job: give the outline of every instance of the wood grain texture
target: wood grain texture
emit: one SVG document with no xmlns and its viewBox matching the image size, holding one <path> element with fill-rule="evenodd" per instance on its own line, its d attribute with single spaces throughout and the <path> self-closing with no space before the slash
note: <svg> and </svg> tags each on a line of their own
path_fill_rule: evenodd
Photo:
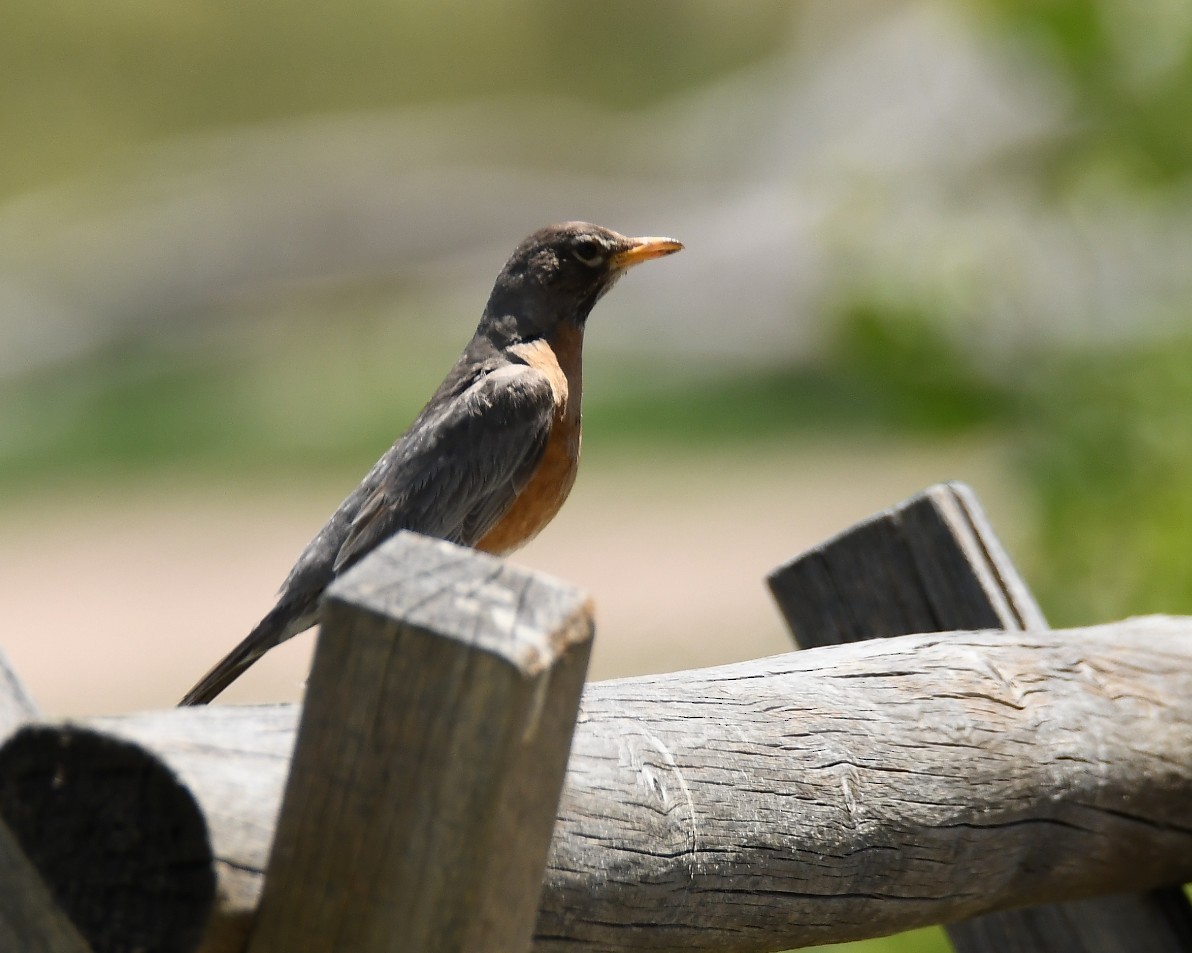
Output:
<svg viewBox="0 0 1192 953">
<path fill-rule="evenodd" d="M 1192 878 L 1192 619 L 1153 618 L 1079 630 L 916 635 L 795 653 L 714 669 L 589 684 L 584 693 L 541 902 L 535 949 L 554 951 L 766 951 L 873 936 L 1029 903 L 1132 890 Z M 186 778 L 204 807 L 224 864 L 259 889 L 267 831 L 280 796 L 245 783 L 246 797 L 230 798 L 239 777 L 255 776 L 293 743 L 294 706 L 181 710 L 92 721 L 92 725 L 145 743 Z M 244 908 L 217 907 L 210 936 L 233 927 Z M 217 766 L 227 775 L 217 784 L 210 775 Z"/>
<path fill-rule="evenodd" d="M 767 580 L 799 646 L 808 647 L 918 632 L 997 627 L 1010 631 L 1046 628 L 1045 618 L 1002 546 L 971 490 L 960 483 L 936 486 L 817 547 L 774 571 Z M 995 914 L 948 927 L 949 935 L 958 953 L 1035 953 L 1052 950 L 1076 953 L 1127 953 L 1143 949 L 1157 953 L 1187 953 L 1192 950 L 1192 908 L 1182 890 L 1176 887 L 1131 896 L 1072 903 L 1063 908 L 1034 908 Z"/>
<path fill-rule="evenodd" d="M 403 532 L 330 587 L 259 914 L 247 948 L 253 953 L 380 953 L 384 951 L 516 951 L 527 950 L 591 643 L 592 609 L 586 596 L 569 586 L 448 543 Z"/>
</svg>

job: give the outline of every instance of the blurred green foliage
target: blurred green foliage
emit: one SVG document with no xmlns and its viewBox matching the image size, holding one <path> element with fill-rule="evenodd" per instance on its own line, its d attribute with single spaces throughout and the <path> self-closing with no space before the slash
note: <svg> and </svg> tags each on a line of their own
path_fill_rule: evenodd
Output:
<svg viewBox="0 0 1192 953">
<path fill-rule="evenodd" d="M 1086 0 L 980 0 L 973 4 L 1016 43 L 1061 69 L 1067 77 L 1066 91 L 1077 99 L 1077 111 L 1085 119 L 1054 155 L 1053 178 L 1059 188 L 1084 165 L 1108 159 L 1128 171 L 1140 187 L 1180 186 L 1192 166 L 1192 124 L 1181 118 L 1192 115 L 1192 8 L 1182 3 L 1091 3 Z"/>
<path fill-rule="evenodd" d="M 980 372 L 975 361 L 947 331 L 943 316 L 932 309 L 863 301 L 842 310 L 835 321 L 835 338 L 826 355 L 855 398 L 863 395 L 874 417 L 891 427 L 941 435 L 961 433 L 1009 419 L 1017 406 L 1012 396 Z"/>
<path fill-rule="evenodd" d="M 1192 333 L 1180 337 L 1103 352 L 1060 356 L 1040 369 L 1020 455 L 1035 495 L 1037 523 L 1031 578 L 1054 624 L 1087 624 L 1138 613 L 1192 613 Z"/>
<path fill-rule="evenodd" d="M 994 376 L 957 342 L 952 344 L 929 314 L 903 308 L 885 310 L 869 305 L 845 314 L 834 356 L 839 378 L 861 382 L 884 425 L 907 432 L 945 434 L 992 427 L 1009 438 L 1032 499 L 1032 545 L 1023 562 L 1025 574 L 1054 625 L 1092 624 L 1141 613 L 1192 613 L 1192 329 L 1159 339 L 1124 342 L 1112 349 L 1068 349 L 1029 356 Z"/>
</svg>

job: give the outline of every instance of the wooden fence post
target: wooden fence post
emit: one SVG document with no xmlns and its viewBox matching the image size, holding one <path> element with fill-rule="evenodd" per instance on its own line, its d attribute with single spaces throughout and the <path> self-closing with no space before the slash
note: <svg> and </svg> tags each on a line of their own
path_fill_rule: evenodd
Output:
<svg viewBox="0 0 1192 953">
<path fill-rule="evenodd" d="M 421 951 L 515 951 L 528 949 L 594 628 L 586 596 L 569 586 L 450 544 L 402 532 L 330 588 L 260 909 L 248 948 L 253 953 Z"/>
<path fill-rule="evenodd" d="M 768 583 L 797 643 L 802 648 L 920 632 L 992 628 L 1019 630 L 1047 628 L 1045 618 L 993 532 L 972 491 L 962 484 L 940 484 L 788 562 L 771 573 Z M 1192 950 L 1192 909 L 1179 887 L 1135 894 L 994 913 L 947 927 L 957 953 L 1137 953 L 1187 953 Z"/>
</svg>

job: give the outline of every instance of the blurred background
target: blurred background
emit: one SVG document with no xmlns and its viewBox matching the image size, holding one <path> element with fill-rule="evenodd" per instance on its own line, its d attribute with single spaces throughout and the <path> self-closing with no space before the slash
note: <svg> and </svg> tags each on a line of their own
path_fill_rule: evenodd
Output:
<svg viewBox="0 0 1192 953">
<path fill-rule="evenodd" d="M 276 0 L 191 4 L 10 0 L 0 8 L 0 578 L 5 612 L 4 648 L 47 712 L 66 714 L 169 705 L 259 618 L 301 547 L 419 408 L 470 336 L 496 272 L 522 236 L 548 222 L 583 217 L 631 234 L 674 234 L 686 252 L 635 272 L 596 309 L 587 339 L 584 467 L 568 508 L 517 560 L 589 588 L 599 605 L 594 677 L 677 669 L 784 651 L 789 644 L 762 585 L 763 573 L 797 552 L 940 479 L 972 483 L 1054 625 L 1093 623 L 1140 612 L 1192 612 L 1192 330 L 1192 5 L 1084 0 L 841 0 L 568 4 L 523 0 L 467 5 L 351 0 L 332 6 Z M 311 636 L 280 649 L 226 696 L 241 701 L 298 697 Z M 939 950 L 931 931 L 853 949 Z"/>
</svg>

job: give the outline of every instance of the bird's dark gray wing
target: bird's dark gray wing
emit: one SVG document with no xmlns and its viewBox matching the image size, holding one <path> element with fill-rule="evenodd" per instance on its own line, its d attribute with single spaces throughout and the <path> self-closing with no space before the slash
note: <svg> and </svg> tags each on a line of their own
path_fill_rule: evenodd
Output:
<svg viewBox="0 0 1192 953">
<path fill-rule="evenodd" d="M 190 690 L 180 704 L 191 705 L 208 703 L 272 647 L 315 623 L 322 591 L 337 574 L 397 531 L 407 529 L 471 546 L 484 536 L 511 506 L 542 458 L 554 414 L 554 398 L 548 378 L 540 371 L 523 364 L 502 364 L 467 381 L 451 377 L 406 433 L 386 453 L 307 546 L 284 583 L 278 603 L 253 631 Z"/>
<path fill-rule="evenodd" d="M 547 375 L 524 364 L 508 364 L 486 374 L 457 396 L 426 413 L 378 464 L 379 471 L 350 522 L 333 565 L 336 574 L 403 528 L 469 546 L 479 541 L 508 510 L 537 467 L 545 447 L 555 410 L 554 397 Z"/>
</svg>

